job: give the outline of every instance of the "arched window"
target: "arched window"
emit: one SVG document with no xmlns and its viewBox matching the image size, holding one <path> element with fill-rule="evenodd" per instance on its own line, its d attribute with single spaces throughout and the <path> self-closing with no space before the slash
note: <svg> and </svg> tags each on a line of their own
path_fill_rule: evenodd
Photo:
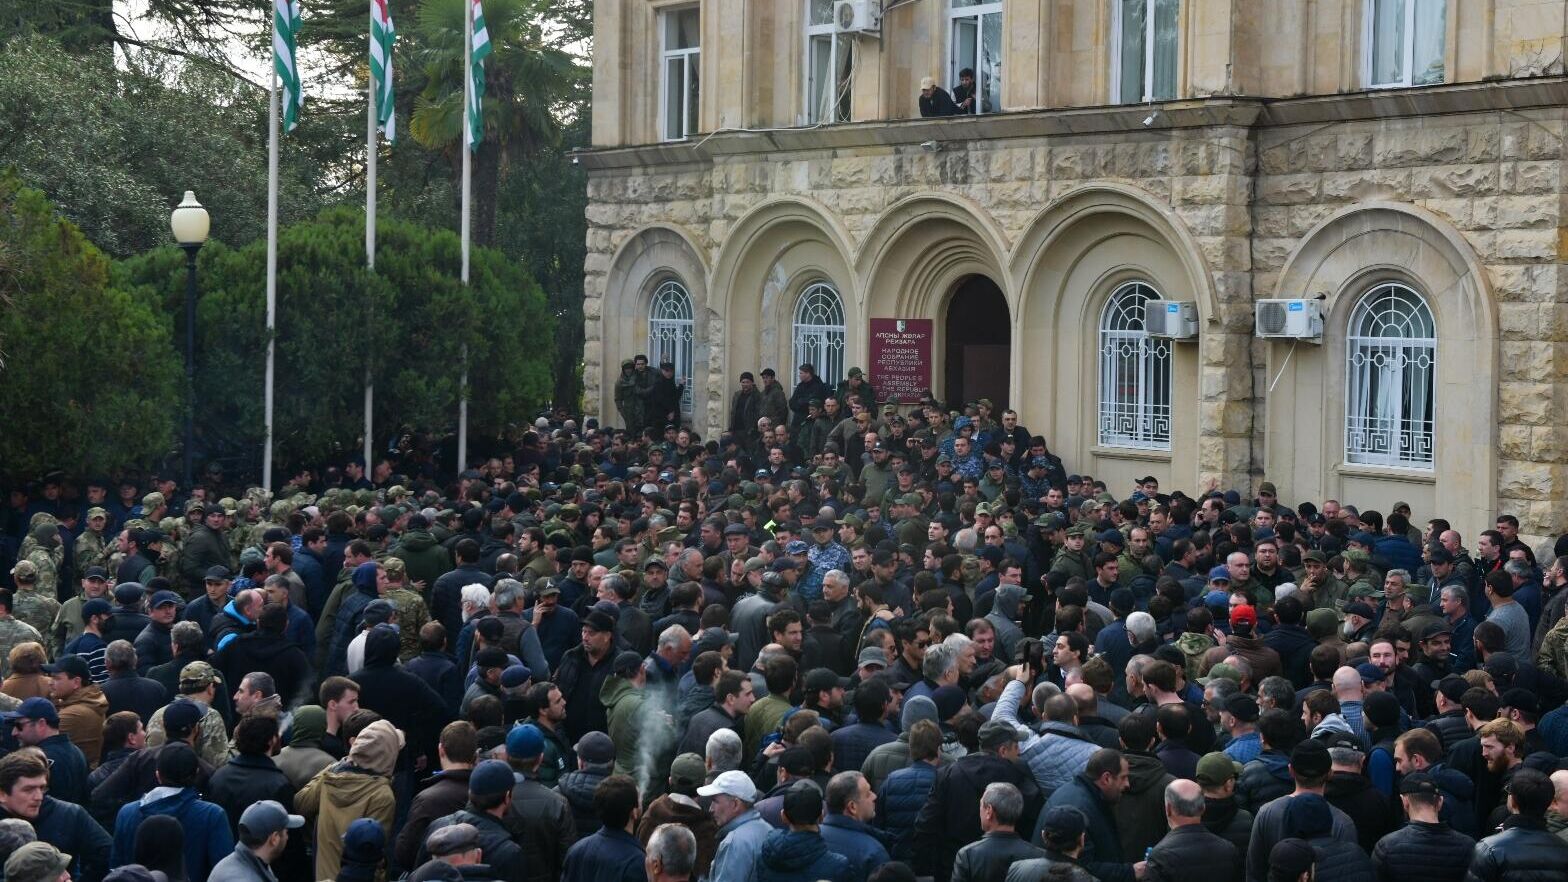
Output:
<svg viewBox="0 0 1568 882">
<path fill-rule="evenodd" d="M 813 364 L 819 377 L 833 390 L 844 377 L 846 328 L 843 305 L 838 293 L 830 284 L 819 282 L 807 286 L 801 295 L 796 307 L 793 324 L 793 369 L 803 363 Z"/>
<path fill-rule="evenodd" d="M 1436 358 L 1435 318 L 1424 299 L 1413 289 L 1399 284 L 1379 284 L 1364 295 L 1350 317 L 1347 338 L 1345 453 L 1346 462 L 1431 471 L 1434 463 L 1434 387 Z"/>
<path fill-rule="evenodd" d="M 671 279 L 660 284 L 652 298 L 649 317 L 649 360 L 655 371 L 662 361 L 667 359 L 674 363 L 676 383 L 685 383 L 682 401 L 682 412 L 689 416 L 692 411 L 692 384 L 690 380 L 693 366 L 693 310 L 690 295 L 681 282 Z"/>
<path fill-rule="evenodd" d="M 1171 354 L 1169 341 L 1147 336 L 1144 319 L 1146 302 L 1160 298 L 1160 294 L 1145 282 L 1130 282 L 1116 289 L 1106 303 L 1099 325 L 1099 445 L 1169 451 L 1171 444 Z"/>
</svg>

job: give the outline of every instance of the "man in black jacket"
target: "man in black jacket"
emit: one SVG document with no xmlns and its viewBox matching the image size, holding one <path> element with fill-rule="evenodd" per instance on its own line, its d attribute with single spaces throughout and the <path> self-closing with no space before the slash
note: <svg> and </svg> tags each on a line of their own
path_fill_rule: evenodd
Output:
<svg viewBox="0 0 1568 882">
<path fill-rule="evenodd" d="M 794 429 L 798 432 L 802 424 L 806 422 L 809 414 L 811 400 L 822 401 L 832 397 L 832 391 L 817 375 L 813 364 L 807 363 L 800 364 L 798 382 L 791 393 L 788 404 L 793 417 Z M 950 97 L 947 102 L 951 104 Z"/>
<path fill-rule="evenodd" d="M 423 788 L 414 798 L 395 846 L 394 856 L 399 866 L 408 867 L 417 866 L 418 852 L 434 820 L 462 809 L 467 802 L 469 781 L 477 755 L 476 731 L 470 722 L 459 720 L 448 724 L 441 732 L 438 748 L 441 770 L 423 782 Z"/>
<path fill-rule="evenodd" d="M 506 882 L 522 882 L 531 877 L 532 866 L 504 823 L 512 801 L 511 789 L 512 773 L 504 761 L 488 760 L 476 767 L 469 780 L 469 798 L 465 808 L 431 823 L 427 846 L 434 838 L 437 850 L 447 851 L 447 837 L 466 836 L 467 831 L 459 830 L 451 834 L 443 833 L 444 828 L 471 825 L 478 835 L 474 842 L 483 854 L 482 862 L 490 867 L 493 878 Z M 429 858 L 428 848 L 421 848 L 421 858 Z"/>
<path fill-rule="evenodd" d="M 981 749 L 939 769 L 931 793 L 916 819 L 914 827 L 917 873 L 933 875 L 939 882 L 948 882 L 959 848 L 981 838 L 979 807 L 984 791 L 991 783 L 1010 783 L 1022 793 L 1024 807 L 1018 823 L 1031 830 L 1044 800 L 1031 772 L 1018 759 L 1018 742 L 1026 736 L 1011 724 L 990 719 L 980 727 L 979 742 Z"/>
<path fill-rule="evenodd" d="M 137 800 L 158 785 L 156 774 L 158 756 L 170 745 L 179 744 L 194 746 L 199 724 L 205 713 L 195 701 L 182 698 L 171 703 L 164 709 L 163 724 L 167 740 L 163 745 L 143 749 L 127 757 L 116 771 L 93 789 L 92 798 L 94 803 L 117 805 Z M 204 789 L 213 770 L 204 760 L 199 760 L 198 785 Z"/>
<path fill-rule="evenodd" d="M 173 654 L 169 661 L 149 669 L 146 676 L 164 686 L 170 697 L 179 695 L 180 672 L 190 663 L 207 660 L 205 632 L 200 624 L 194 621 L 180 621 L 171 630 L 171 646 Z M 228 691 L 221 688 L 214 693 L 214 707 L 227 719 L 232 719 L 232 703 Z"/>
<path fill-rule="evenodd" d="M 1173 880 L 1202 879 L 1208 882 L 1239 882 L 1237 876 L 1240 865 L 1236 848 L 1232 843 L 1208 830 L 1202 821 L 1206 806 L 1202 787 L 1193 780 L 1179 779 L 1167 785 L 1164 792 L 1164 809 L 1169 831 L 1149 852 L 1144 880 Z"/>
<path fill-rule="evenodd" d="M 435 747 L 440 730 L 450 718 L 445 700 L 419 678 L 403 670 L 396 660 L 400 646 L 399 633 L 392 626 L 376 625 L 367 634 L 364 666 L 351 678 L 359 685 L 359 706 L 374 711 L 407 735 L 407 757 L 429 756 L 434 761 L 436 754 Z"/>
<path fill-rule="evenodd" d="M 666 359 L 661 362 L 658 376 L 653 381 L 646 393 L 644 400 L 646 411 L 651 423 L 656 426 L 680 425 L 680 406 L 685 384 L 676 382 L 674 361 Z"/>
<path fill-rule="evenodd" d="M 441 622 L 449 635 L 461 634 L 463 622 L 462 616 L 461 589 L 467 585 L 477 583 L 491 589 L 494 584 L 494 577 L 479 568 L 480 546 L 478 542 L 464 537 L 455 543 L 453 551 L 457 564 L 456 568 L 438 578 L 430 593 L 430 612 L 432 619 Z"/>
<path fill-rule="evenodd" d="M 508 759 L 515 781 L 511 794 L 510 810 L 503 820 L 516 841 L 520 843 L 525 857 L 528 882 L 556 882 L 561 876 L 567 851 L 578 837 L 570 806 L 565 797 L 535 780 L 544 752 L 544 736 L 535 726 L 524 724 L 514 728 L 508 735 L 506 744 Z"/>
<path fill-rule="evenodd" d="M 1011 784 L 999 782 L 987 785 L 980 802 L 980 826 L 984 833 L 983 838 L 960 849 L 955 860 L 952 873 L 953 882 L 1003 882 L 1012 864 L 1019 861 L 1047 857 L 1045 852 L 1021 839 L 1015 830 L 1024 806 L 1022 794 Z"/>
<path fill-rule="evenodd" d="M 1407 825 L 1383 837 L 1374 847 L 1371 857 L 1379 879 L 1389 882 L 1459 882 L 1464 879 L 1475 848 L 1475 841 L 1470 837 L 1454 830 L 1439 817 L 1443 800 L 1441 790 L 1431 776 L 1424 772 L 1413 772 L 1400 779 L 1399 792 Z"/>
<path fill-rule="evenodd" d="M 1545 816 L 1554 796 L 1554 786 L 1546 775 L 1527 766 L 1515 772 L 1508 786 L 1507 807 L 1510 815 L 1503 823 L 1501 832 L 1484 838 L 1476 845 L 1469 869 L 1469 877 L 1484 882 L 1521 879 L 1562 879 L 1568 864 L 1568 843 L 1547 830 Z"/>
<path fill-rule="evenodd" d="M 226 683 L 239 684 L 246 674 L 259 671 L 268 672 L 273 676 L 282 705 L 290 708 L 299 703 L 309 703 L 315 692 L 315 679 L 311 664 L 303 649 L 285 637 L 289 608 L 281 603 L 270 603 L 263 606 L 257 618 L 257 629 L 232 640 L 214 656 L 213 662 L 223 676 Z"/>
<path fill-rule="evenodd" d="M 262 800 L 274 800 L 290 811 L 295 792 L 286 775 L 276 765 L 271 758 L 281 747 L 278 717 L 263 713 L 253 713 L 242 718 L 234 731 L 233 742 L 234 754 L 226 764 L 214 772 L 204 792 L 207 799 L 223 808 L 228 817 L 232 833 L 237 836 L 240 818 L 247 807 Z"/>
</svg>

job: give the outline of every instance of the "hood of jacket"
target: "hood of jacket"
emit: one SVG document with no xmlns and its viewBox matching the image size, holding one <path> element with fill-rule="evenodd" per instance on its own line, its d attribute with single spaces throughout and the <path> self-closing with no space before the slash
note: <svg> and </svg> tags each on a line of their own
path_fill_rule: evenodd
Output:
<svg viewBox="0 0 1568 882">
<path fill-rule="evenodd" d="M 236 600 L 231 599 L 224 607 L 223 612 L 238 621 L 246 625 L 253 624 L 240 610 L 236 604 Z"/>
<path fill-rule="evenodd" d="M 378 624 L 367 633 L 364 650 L 364 663 L 365 667 L 382 666 L 391 666 L 396 663 L 401 643 L 398 631 Z"/>
<path fill-rule="evenodd" d="M 1269 649 L 1262 639 L 1257 637 L 1245 637 L 1232 634 L 1227 637 L 1227 648 L 1237 651 L 1256 652 L 1263 652 Z"/>
<path fill-rule="evenodd" d="M 373 596 L 377 596 L 377 573 L 379 565 L 372 561 L 361 564 L 353 570 L 351 580 L 355 588 L 361 592 Z"/>
<path fill-rule="evenodd" d="M 1190 656 L 1200 655 L 1216 645 L 1214 640 L 1206 634 L 1190 632 L 1185 632 L 1176 639 L 1175 644 L 1185 655 Z"/>
<path fill-rule="evenodd" d="M 1202 818 L 1202 823 L 1209 831 L 1222 836 L 1223 832 L 1238 815 L 1240 808 L 1234 796 L 1205 799 L 1205 808 Z"/>
<path fill-rule="evenodd" d="M 1289 771 L 1289 756 L 1281 752 L 1265 750 L 1254 759 L 1261 763 L 1268 773 L 1279 780 L 1288 782 L 1292 781 Z"/>
<path fill-rule="evenodd" d="M 298 747 L 318 747 L 321 739 L 327 734 L 327 717 L 325 709 L 316 705 L 304 705 L 295 710 L 292 719 L 289 746 Z"/>
<path fill-rule="evenodd" d="M 1315 738 L 1332 734 L 1342 734 L 1355 736 L 1355 733 L 1341 714 L 1335 713 L 1326 715 L 1312 731 L 1311 737 Z"/>
<path fill-rule="evenodd" d="M 1168 772 L 1162 761 L 1152 754 L 1125 752 L 1124 756 L 1129 766 L 1129 788 L 1127 792 L 1135 794 L 1144 793 L 1156 788 L 1163 788 L 1163 782 Z"/>
<path fill-rule="evenodd" d="M 109 702 L 99 685 L 91 684 L 79 688 L 70 695 L 58 701 L 58 709 L 63 709 L 74 706 L 86 706 L 105 716 L 108 712 Z"/>
<path fill-rule="evenodd" d="M 1326 783 L 1324 795 L 1326 799 L 1330 800 L 1353 797 L 1370 788 L 1371 784 L 1368 778 L 1359 773 L 1334 771 Z"/>
<path fill-rule="evenodd" d="M 390 723 L 384 720 L 378 720 L 362 731 L 355 739 L 348 757 L 349 762 L 358 767 L 369 770 L 383 776 L 391 776 L 404 742 L 403 734 Z"/>
<path fill-rule="evenodd" d="M 139 802 L 147 814 L 160 815 L 177 815 L 184 806 L 197 800 L 199 795 L 194 787 L 158 786 L 149 791 Z"/>
<path fill-rule="evenodd" d="M 334 765 L 322 771 L 322 787 L 321 798 L 323 805 L 346 806 L 362 805 L 375 794 L 390 786 L 386 778 L 357 770 Z"/>
<path fill-rule="evenodd" d="M 1445 764 L 1437 764 L 1429 767 L 1427 771 L 1441 790 L 1465 801 L 1473 800 L 1475 789 L 1475 785 L 1470 777 L 1457 770 L 1450 768 Z"/>
<path fill-rule="evenodd" d="M 631 681 L 619 676 L 612 675 L 604 680 L 600 693 L 600 700 L 607 709 L 613 710 L 617 704 L 631 699 L 635 696 L 640 698 L 641 692 Z"/>
<path fill-rule="evenodd" d="M 438 544 L 433 534 L 425 530 L 410 530 L 403 534 L 400 544 L 403 548 L 412 551 L 424 551 Z"/>
<path fill-rule="evenodd" d="M 804 831 L 781 831 L 770 836 L 764 841 L 759 853 L 760 860 L 775 871 L 799 873 L 807 870 L 827 852 L 827 845 L 819 833 Z"/>
<path fill-rule="evenodd" d="M 1023 590 L 1015 586 L 1001 586 L 994 592 L 993 612 L 998 613 L 1009 621 L 1016 621 L 1023 596 Z"/>
</svg>

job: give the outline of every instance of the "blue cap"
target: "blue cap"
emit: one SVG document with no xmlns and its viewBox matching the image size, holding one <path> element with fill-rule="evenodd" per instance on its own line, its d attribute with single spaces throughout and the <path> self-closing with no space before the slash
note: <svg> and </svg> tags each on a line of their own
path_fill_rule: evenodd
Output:
<svg viewBox="0 0 1568 882">
<path fill-rule="evenodd" d="M 1228 605 L 1229 594 L 1223 591 L 1215 590 L 1206 593 L 1203 598 L 1203 605 L 1206 607 L 1218 607 L 1222 608 Z"/>
<path fill-rule="evenodd" d="M 1358 531 L 1349 535 L 1349 541 L 1353 541 L 1371 548 L 1376 544 L 1377 538 L 1375 535 L 1365 531 Z"/>
<path fill-rule="evenodd" d="M 1212 582 L 1217 581 L 1223 581 L 1228 584 L 1231 580 L 1231 575 L 1227 566 L 1221 565 L 1212 568 L 1208 575 L 1208 581 Z"/>
<path fill-rule="evenodd" d="M 349 864 L 373 865 L 381 860 L 385 852 L 385 833 L 379 821 L 369 818 L 359 818 L 352 822 L 342 836 L 343 845 L 342 861 Z"/>
<path fill-rule="evenodd" d="M 971 419 L 967 416 L 961 416 L 954 420 L 954 430 L 957 431 L 972 425 Z"/>
<path fill-rule="evenodd" d="M 1387 672 L 1378 666 L 1370 662 L 1365 662 L 1356 666 L 1356 670 L 1364 685 L 1383 681 L 1387 676 Z"/>
<path fill-rule="evenodd" d="M 58 713 L 53 703 L 49 699 L 41 697 L 33 697 L 27 699 L 14 711 L 3 714 L 3 718 L 8 722 L 14 722 L 20 720 L 43 720 L 56 727 L 59 725 Z"/>
<path fill-rule="evenodd" d="M 97 615 L 109 615 L 113 612 L 111 605 L 106 601 L 101 598 L 93 598 L 84 602 L 81 607 L 81 616 L 85 619 Z"/>
<path fill-rule="evenodd" d="M 532 674 L 531 669 L 521 663 L 511 665 L 504 670 L 501 676 L 501 687 L 512 688 L 526 684 L 531 678 Z"/>
<path fill-rule="evenodd" d="M 513 772 L 505 761 L 491 759 L 480 762 L 474 769 L 469 778 L 469 792 L 471 796 L 490 796 L 503 794 L 511 791 L 515 783 Z"/>
<path fill-rule="evenodd" d="M 150 602 L 149 607 L 154 609 L 165 604 L 180 605 L 180 597 L 172 591 L 166 590 L 161 590 L 153 594 Z"/>
<path fill-rule="evenodd" d="M 802 540 L 791 540 L 787 545 L 785 550 L 787 554 L 794 555 L 807 553 L 808 547 L 806 543 Z"/>
<path fill-rule="evenodd" d="M 508 734 L 506 740 L 507 753 L 509 758 L 527 760 L 542 754 L 545 746 L 543 734 L 537 727 L 531 724 L 522 724 L 513 727 Z"/>
<path fill-rule="evenodd" d="M 1124 546 L 1125 540 L 1120 531 L 1115 529 L 1108 529 L 1096 535 L 1096 541 L 1114 544 L 1119 547 Z"/>
</svg>

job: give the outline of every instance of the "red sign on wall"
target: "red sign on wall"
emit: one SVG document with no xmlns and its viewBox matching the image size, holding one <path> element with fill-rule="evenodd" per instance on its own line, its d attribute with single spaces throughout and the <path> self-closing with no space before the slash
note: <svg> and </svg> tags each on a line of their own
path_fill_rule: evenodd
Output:
<svg viewBox="0 0 1568 882">
<path fill-rule="evenodd" d="M 932 376 L 932 349 L 933 321 L 929 319 L 911 319 L 873 318 L 870 322 L 870 354 L 869 379 L 881 400 L 908 403 L 915 402 L 931 394 Z"/>
</svg>

